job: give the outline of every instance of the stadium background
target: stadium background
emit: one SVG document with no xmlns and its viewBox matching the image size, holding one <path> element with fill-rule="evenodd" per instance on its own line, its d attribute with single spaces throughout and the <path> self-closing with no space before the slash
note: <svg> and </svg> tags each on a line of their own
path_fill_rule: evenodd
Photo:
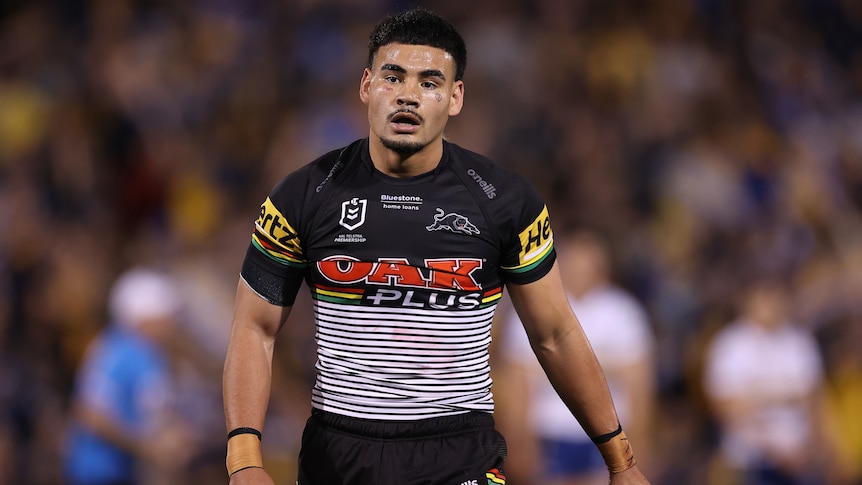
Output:
<svg viewBox="0 0 862 485">
<path fill-rule="evenodd" d="M 364 108 L 356 96 L 370 27 L 393 7 L 424 4 L 459 24 L 469 49 L 465 111 L 450 123 L 448 138 L 532 179 L 547 198 L 556 230 L 588 225 L 611 240 L 619 279 L 649 310 L 659 347 L 657 435 L 651 440 L 651 471 L 656 484 L 706 483 L 716 449 L 715 424 L 703 399 L 699 375 L 705 341 L 735 315 L 737 300 L 748 281 L 768 274 L 793 284 L 795 319 L 819 337 L 831 392 L 844 392 L 833 371 L 849 349 L 861 347 L 862 296 L 862 3 L 852 0 L 745 0 L 534 1 L 501 0 L 402 2 L 375 0 L 226 1 L 41 0 L 4 2 L 0 9 L 0 483 L 61 483 L 59 460 L 73 377 L 88 342 L 106 325 L 105 298 L 113 278 L 130 263 L 153 261 L 169 266 L 184 282 L 187 310 L 179 352 L 193 364 L 177 371 L 185 384 L 181 401 L 205 443 L 199 477 L 221 470 L 223 446 L 219 375 L 239 265 L 262 197 L 280 176 L 329 149 L 366 134 Z M 308 402 L 311 325 L 293 324 L 279 341 L 267 450 L 275 475 L 289 476 Z M 845 427 L 844 450 L 861 463 L 859 414 L 825 416 Z M 859 384 L 862 367 L 857 358 L 851 373 Z M 309 315 L 297 309 L 290 321 L 299 323 Z"/>
</svg>

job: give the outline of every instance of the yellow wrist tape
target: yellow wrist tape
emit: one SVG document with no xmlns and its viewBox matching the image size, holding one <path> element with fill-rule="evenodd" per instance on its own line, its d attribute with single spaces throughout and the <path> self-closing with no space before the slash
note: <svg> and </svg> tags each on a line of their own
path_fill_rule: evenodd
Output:
<svg viewBox="0 0 862 485">
<path fill-rule="evenodd" d="M 263 464 L 260 446 L 260 439 L 256 436 L 252 434 L 239 434 L 230 438 L 227 443 L 227 452 L 226 463 L 227 471 L 229 476 L 243 469 L 253 467 L 262 468 Z"/>
<path fill-rule="evenodd" d="M 611 473 L 618 473 L 629 469 L 637 464 L 630 444 L 624 432 L 620 431 L 616 436 L 605 442 L 596 444 L 608 468 Z"/>
</svg>

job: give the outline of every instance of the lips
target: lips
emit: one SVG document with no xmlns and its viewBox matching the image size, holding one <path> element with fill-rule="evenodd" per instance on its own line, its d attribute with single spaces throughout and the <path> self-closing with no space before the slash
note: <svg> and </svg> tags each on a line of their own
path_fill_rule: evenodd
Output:
<svg viewBox="0 0 862 485">
<path fill-rule="evenodd" d="M 397 132 L 414 132 L 423 121 L 422 117 L 418 114 L 411 111 L 404 110 L 402 111 L 396 111 L 389 116 L 389 120 L 392 124 Z"/>
</svg>

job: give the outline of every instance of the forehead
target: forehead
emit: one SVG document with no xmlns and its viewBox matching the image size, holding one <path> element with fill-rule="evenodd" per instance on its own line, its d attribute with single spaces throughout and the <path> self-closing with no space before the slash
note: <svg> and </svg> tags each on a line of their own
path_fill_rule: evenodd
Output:
<svg viewBox="0 0 862 485">
<path fill-rule="evenodd" d="M 435 69 L 447 74 L 454 73 L 455 67 L 454 58 L 443 49 L 424 45 L 419 45 L 392 43 L 380 47 L 375 57 L 374 69 L 378 69 L 385 64 L 392 64 L 397 65 L 409 71 L 422 71 L 430 69 Z"/>
</svg>

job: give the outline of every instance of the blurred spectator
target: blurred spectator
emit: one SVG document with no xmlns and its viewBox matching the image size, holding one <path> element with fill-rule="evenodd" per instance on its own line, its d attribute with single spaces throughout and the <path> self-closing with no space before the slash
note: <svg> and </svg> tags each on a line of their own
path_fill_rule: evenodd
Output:
<svg viewBox="0 0 862 485">
<path fill-rule="evenodd" d="M 638 457 L 648 474 L 652 444 L 650 427 L 656 398 L 654 372 L 654 339 L 650 322 L 644 308 L 637 299 L 612 281 L 612 263 L 609 246 L 597 234 L 585 231 L 557 238 L 561 273 L 571 304 L 602 366 L 623 427 L 636 445 Z M 514 312 L 508 312 L 504 324 L 500 359 L 505 363 L 496 388 L 504 388 L 501 395 L 506 398 L 501 410 L 501 426 L 511 442 L 517 443 L 515 463 L 506 470 L 511 475 L 520 477 L 525 484 L 539 483 L 551 485 L 600 485 L 608 481 L 604 462 L 591 440 L 559 398 L 542 371 L 519 320 Z"/>
<path fill-rule="evenodd" d="M 173 387 L 170 357 L 165 347 L 169 340 L 175 338 L 180 301 L 176 286 L 167 276 L 147 268 L 135 268 L 121 275 L 112 288 L 110 298 L 110 311 L 112 322 L 91 345 L 77 374 L 73 403 L 73 416 L 67 438 L 65 453 L 65 478 L 73 485 L 124 484 L 170 484 L 187 483 L 182 473 L 195 452 L 196 444 L 191 441 L 191 434 L 172 408 Z"/>
<path fill-rule="evenodd" d="M 804 485 L 825 483 L 824 460 L 829 454 L 820 415 L 823 396 L 823 365 L 820 351 L 813 335 L 793 320 L 792 303 L 789 291 L 780 281 L 764 280 L 745 288 L 739 316 L 711 339 L 706 355 L 704 387 L 718 424 L 720 437 L 719 466 L 713 481 L 717 485 Z"/>
</svg>

